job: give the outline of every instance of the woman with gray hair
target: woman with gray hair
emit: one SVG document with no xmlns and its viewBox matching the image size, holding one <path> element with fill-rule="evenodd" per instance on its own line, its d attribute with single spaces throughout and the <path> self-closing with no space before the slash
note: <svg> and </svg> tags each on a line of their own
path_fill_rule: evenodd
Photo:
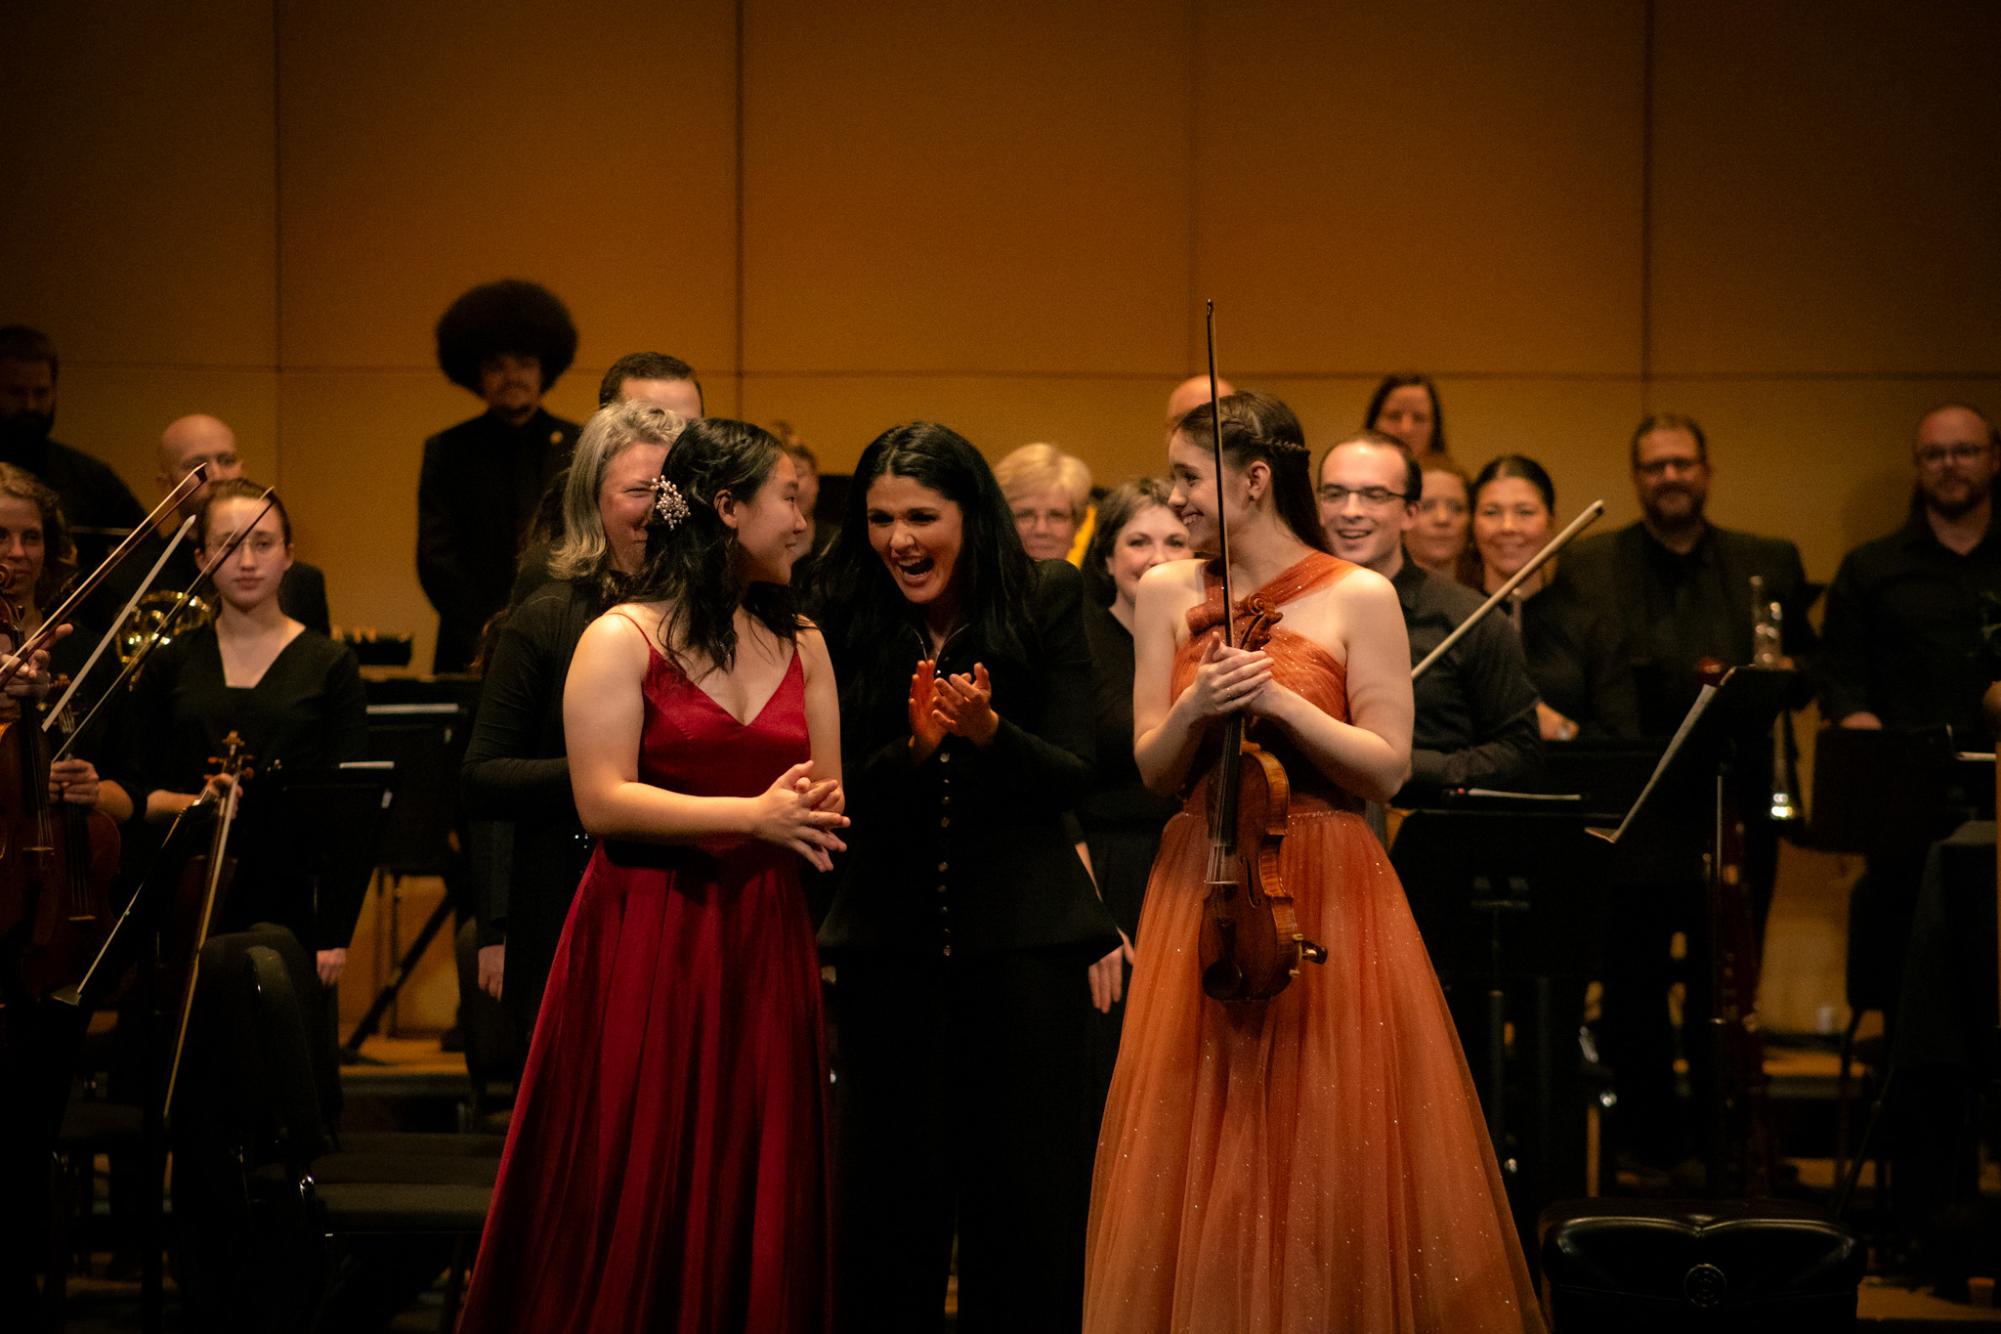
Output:
<svg viewBox="0 0 2001 1334">
<path fill-rule="evenodd" d="M 562 529 L 547 558 L 548 580 L 512 607 L 490 644 L 481 697 L 461 776 L 461 799 L 467 820 L 512 822 L 511 854 L 479 904 L 478 985 L 504 1004 L 516 1021 L 523 1046 L 533 1029 L 550 963 L 591 847 L 573 806 L 562 718 L 563 687 L 577 643 L 590 622 L 617 601 L 643 561 L 657 478 L 669 449 L 685 424 L 677 414 L 645 401 L 625 401 L 602 408 L 583 427 L 562 493 Z"/>
</svg>

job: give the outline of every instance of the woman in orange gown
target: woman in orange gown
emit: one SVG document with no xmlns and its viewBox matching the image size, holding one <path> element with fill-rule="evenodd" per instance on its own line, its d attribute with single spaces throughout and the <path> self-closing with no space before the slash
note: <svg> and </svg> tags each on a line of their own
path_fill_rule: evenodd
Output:
<svg viewBox="0 0 2001 1334">
<path fill-rule="evenodd" d="M 1473 1088 L 1443 996 L 1393 870 L 1360 814 L 1363 799 L 1387 800 L 1408 775 L 1412 712 L 1408 648 L 1397 598 L 1385 579 L 1327 554 L 1312 498 L 1308 454 L 1295 416 L 1277 399 L 1238 393 L 1221 401 L 1225 462 L 1219 497 L 1207 404 L 1184 418 L 1170 444 L 1173 502 L 1197 550 L 1216 551 L 1218 504 L 1226 505 L 1240 629 L 1248 597 L 1262 593 L 1284 617 L 1261 652 L 1221 647 L 1221 590 L 1213 561 L 1160 565 L 1142 580 L 1136 612 L 1135 749 L 1141 774 L 1156 791 L 1187 793 L 1185 808 L 1169 822 L 1144 902 L 1125 1033 L 1099 1142 L 1090 1218 L 1084 1326 L 1087 1334 L 1539 1331 L 1543 1325 Z M 1198 958 L 1208 840 L 1205 801 L 1218 721 L 1236 709 L 1250 714 L 1252 736 L 1284 762 L 1294 790 L 1280 867 L 1306 935 L 1329 955 L 1272 1000 L 1225 1006 L 1202 993 Z"/>
</svg>

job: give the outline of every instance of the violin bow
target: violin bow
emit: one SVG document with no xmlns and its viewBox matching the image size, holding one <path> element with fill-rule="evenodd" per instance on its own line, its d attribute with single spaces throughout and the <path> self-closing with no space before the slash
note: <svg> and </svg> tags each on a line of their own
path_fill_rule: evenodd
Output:
<svg viewBox="0 0 2001 1334">
<path fill-rule="evenodd" d="M 163 616 L 160 624 L 94 704 L 61 747 L 52 757 L 52 761 L 67 758 L 68 753 L 120 686 L 127 683 L 161 641 L 169 635 L 177 618 L 190 600 L 206 587 L 217 571 L 256 528 L 275 502 L 274 488 L 267 488 L 260 497 L 263 504 L 251 522 L 232 534 L 214 560 L 204 565 Z"/>
<path fill-rule="evenodd" d="M 67 689 L 44 719 L 42 725 L 45 731 L 52 729 L 69 705 L 89 673 L 93 670 L 112 641 L 120 633 L 129 617 L 157 580 L 164 567 L 196 522 L 196 516 L 187 516 L 142 582 L 128 600 L 72 679 Z"/>
<path fill-rule="evenodd" d="M 1207 369 L 1212 417 L 1212 441 L 1215 470 L 1216 512 L 1223 606 L 1222 630 L 1224 647 L 1235 647 L 1229 543 L 1223 496 L 1224 474 L 1224 455 L 1220 421 L 1219 384 L 1216 368 L 1214 300 L 1206 299 Z"/>
<path fill-rule="evenodd" d="M 1560 533 L 1538 552 L 1459 625 L 1412 669 L 1412 681 L 1419 679 L 1465 635 L 1519 586 L 1604 512 L 1604 501 L 1600 499 L 1592 502 Z"/>
<path fill-rule="evenodd" d="M 40 628 L 13 650 L 14 661 L 0 667 L 0 688 L 4 688 L 25 666 L 34 652 L 45 649 L 54 638 L 56 629 L 68 621 L 74 611 L 154 530 L 166 513 L 199 488 L 205 480 L 208 464 L 202 463 L 195 466 L 89 575 L 79 582 L 57 607 L 46 615 Z"/>
</svg>

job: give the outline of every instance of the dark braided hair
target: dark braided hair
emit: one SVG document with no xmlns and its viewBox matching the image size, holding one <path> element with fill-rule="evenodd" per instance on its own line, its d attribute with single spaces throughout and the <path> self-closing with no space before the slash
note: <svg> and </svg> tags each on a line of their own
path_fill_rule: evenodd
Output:
<svg viewBox="0 0 2001 1334">
<path fill-rule="evenodd" d="M 698 679 L 710 669 L 731 670 L 738 645 L 734 616 L 740 605 L 781 641 L 792 642 L 800 625 L 789 586 L 751 580 L 738 538 L 717 513 L 717 497 L 725 491 L 740 504 L 749 501 L 770 477 L 782 452 L 777 439 L 758 426 L 729 419 L 707 418 L 688 422 L 669 452 L 660 476 L 677 490 L 689 513 L 671 525 L 657 516 L 650 525 L 644 564 L 625 594 L 631 602 L 667 602 L 659 636 L 671 660 L 691 679 Z"/>
<path fill-rule="evenodd" d="M 1318 550 L 1332 553 L 1319 520 L 1309 453 L 1300 424 L 1291 409 L 1278 398 L 1247 390 L 1220 399 L 1222 445 L 1226 463 L 1241 471 L 1257 460 L 1265 462 L 1271 471 L 1273 504 L 1279 516 L 1301 541 Z M 1215 417 L 1211 404 L 1202 403 L 1183 415 L 1175 431 L 1205 449 L 1212 448 Z"/>
</svg>

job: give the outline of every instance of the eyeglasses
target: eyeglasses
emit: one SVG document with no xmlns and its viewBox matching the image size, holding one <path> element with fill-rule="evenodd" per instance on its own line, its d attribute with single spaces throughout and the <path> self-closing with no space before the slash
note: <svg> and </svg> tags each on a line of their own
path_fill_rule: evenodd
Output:
<svg viewBox="0 0 2001 1334">
<path fill-rule="evenodd" d="M 1987 455 L 1991 447 L 1985 444 L 1963 443 L 1950 446 L 1935 446 L 1917 450 L 1915 457 L 1920 469 L 1935 470 L 1946 466 L 1948 462 L 1955 464 L 1972 462 Z"/>
<path fill-rule="evenodd" d="M 1393 500 L 1403 500 L 1407 498 L 1407 492 L 1394 491 L 1382 486 L 1373 486 L 1362 488 L 1353 488 L 1337 485 L 1327 485 L 1319 489 L 1319 496 L 1322 502 L 1337 507 L 1345 503 L 1350 496 L 1354 496 L 1373 506 L 1382 506 Z"/>
</svg>

